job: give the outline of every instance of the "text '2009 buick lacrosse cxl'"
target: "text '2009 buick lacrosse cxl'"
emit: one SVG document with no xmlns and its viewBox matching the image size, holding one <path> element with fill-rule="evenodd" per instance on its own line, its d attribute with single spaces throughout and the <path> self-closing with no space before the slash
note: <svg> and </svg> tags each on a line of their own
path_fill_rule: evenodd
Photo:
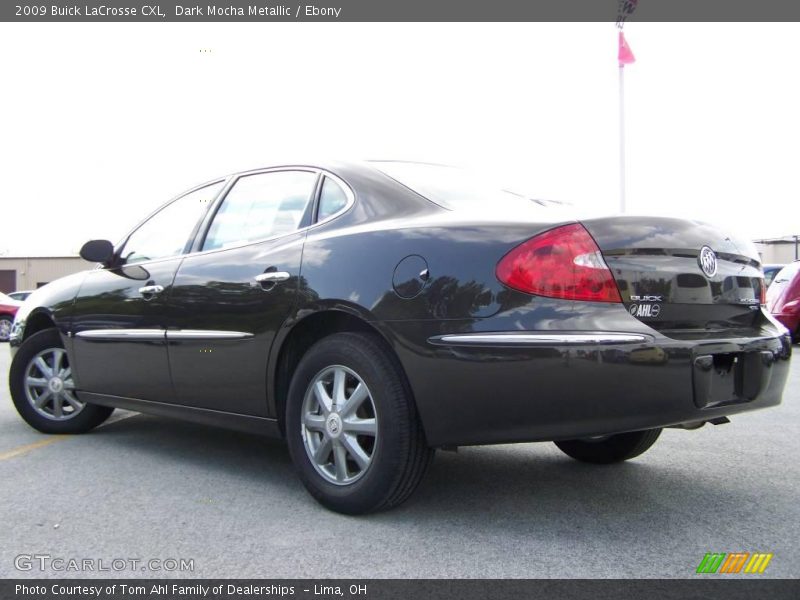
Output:
<svg viewBox="0 0 800 600">
<path fill-rule="evenodd" d="M 730 415 L 780 404 L 792 349 L 788 332 L 763 310 L 764 283 L 754 246 L 697 221 L 650 217 L 566 218 L 557 207 L 488 185 L 482 179 L 454 168 L 419 163 L 377 162 L 285 166 L 235 174 L 190 190 L 152 214 L 117 245 L 99 239 L 87 243 L 80 254 L 98 267 L 57 281 L 35 292 L 19 310 L 12 331 L 11 393 L 18 411 L 29 424 L 46 433 L 81 433 L 99 425 L 116 407 L 285 437 L 300 478 L 314 497 L 334 511 L 361 513 L 398 505 L 414 491 L 437 447 L 552 440 L 570 457 L 593 463 L 610 463 L 637 457 L 655 442 L 662 428 L 726 422 Z"/>
</svg>

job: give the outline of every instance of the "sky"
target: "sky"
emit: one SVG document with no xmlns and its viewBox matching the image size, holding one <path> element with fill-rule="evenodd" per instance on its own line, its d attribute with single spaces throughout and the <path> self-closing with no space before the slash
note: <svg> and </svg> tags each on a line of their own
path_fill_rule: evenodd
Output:
<svg viewBox="0 0 800 600">
<path fill-rule="evenodd" d="M 151 211 L 185 189 L 228 172 L 320 157 L 425 160 L 482 169 L 537 197 L 570 202 L 595 214 L 619 212 L 619 81 L 616 28 L 613 23 L 573 24 L 524 23 L 486 24 L 227 23 L 1 23 L 0 28 L 0 171 L 4 188 L 0 255 L 75 254 L 85 240 L 99 237 L 116 241 Z M 678 216 L 711 222 L 750 239 L 800 234 L 800 24 L 657 24 L 633 22 L 624 30 L 637 62 L 625 68 L 626 179 L 628 213 Z"/>
</svg>

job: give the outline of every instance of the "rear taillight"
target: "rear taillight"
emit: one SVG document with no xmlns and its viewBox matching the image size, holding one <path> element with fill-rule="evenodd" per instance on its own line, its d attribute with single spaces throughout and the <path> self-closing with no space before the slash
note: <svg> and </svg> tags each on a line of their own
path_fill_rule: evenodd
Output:
<svg viewBox="0 0 800 600">
<path fill-rule="evenodd" d="M 600 251 L 593 239 L 582 225 L 576 223 L 549 230 L 526 241 L 513 249 L 501 259 L 496 268 L 496 275 L 503 284 L 522 292 L 555 298 L 602 302 L 622 302 L 620 294 L 611 272 L 603 259 Z"/>
<path fill-rule="evenodd" d="M 760 288 L 760 303 L 762 306 L 766 306 L 767 300 L 767 288 L 766 283 L 764 278 L 759 278 Z"/>
</svg>

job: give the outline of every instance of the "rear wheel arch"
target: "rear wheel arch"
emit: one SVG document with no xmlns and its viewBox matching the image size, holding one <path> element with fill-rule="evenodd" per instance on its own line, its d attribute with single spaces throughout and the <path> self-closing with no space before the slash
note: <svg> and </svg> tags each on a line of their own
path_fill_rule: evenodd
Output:
<svg viewBox="0 0 800 600">
<path fill-rule="evenodd" d="M 335 333 L 358 332 L 373 335 L 389 353 L 393 358 L 404 379 L 412 398 L 413 392 L 404 368 L 386 335 L 371 323 L 349 312 L 337 309 L 332 309 L 314 313 L 304 318 L 293 327 L 281 344 L 279 352 L 270 373 L 269 384 L 273 403 L 271 412 L 277 418 L 281 433 L 285 435 L 284 427 L 286 404 L 289 387 L 295 370 L 304 354 L 318 341 Z"/>
<path fill-rule="evenodd" d="M 421 481 L 434 453 L 427 443 L 409 388 L 394 356 L 377 335 L 361 332 L 343 332 L 324 337 L 301 358 L 292 378 L 286 408 L 286 436 L 289 452 L 300 479 L 312 496 L 328 509 L 347 514 L 362 514 L 397 506 L 408 498 Z"/>
</svg>

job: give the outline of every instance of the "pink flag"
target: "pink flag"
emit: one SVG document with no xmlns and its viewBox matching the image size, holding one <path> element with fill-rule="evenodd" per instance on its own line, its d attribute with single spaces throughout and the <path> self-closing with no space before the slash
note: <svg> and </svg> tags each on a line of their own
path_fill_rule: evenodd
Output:
<svg viewBox="0 0 800 600">
<path fill-rule="evenodd" d="M 618 60 L 621 67 L 627 64 L 631 64 L 635 62 L 635 57 L 626 40 L 622 31 L 620 31 L 619 34 Z"/>
</svg>

